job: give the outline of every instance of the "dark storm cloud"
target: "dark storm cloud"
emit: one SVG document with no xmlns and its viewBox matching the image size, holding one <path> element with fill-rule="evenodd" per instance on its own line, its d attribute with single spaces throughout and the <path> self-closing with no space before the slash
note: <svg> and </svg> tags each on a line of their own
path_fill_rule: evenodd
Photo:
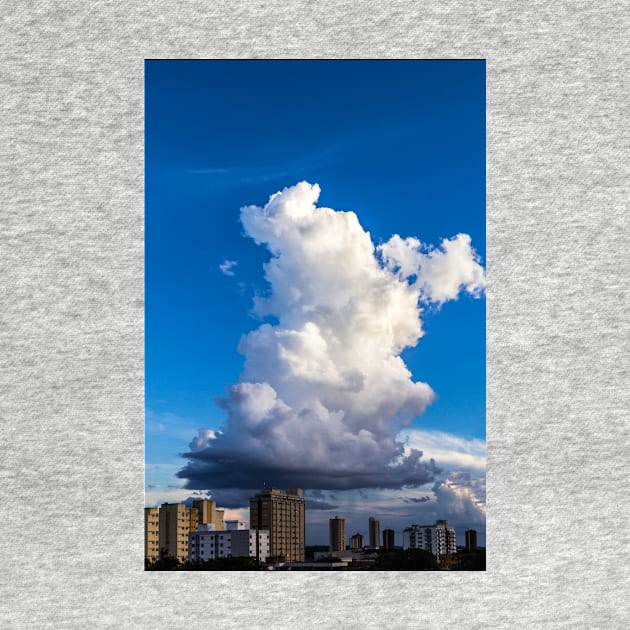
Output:
<svg viewBox="0 0 630 630">
<path fill-rule="evenodd" d="M 435 475 L 441 472 L 433 460 L 422 461 L 420 451 L 412 452 L 396 466 L 376 465 L 369 469 L 370 462 L 354 462 L 352 467 L 335 468 L 333 462 L 326 468 L 312 468 L 292 466 L 263 459 L 252 458 L 242 451 L 225 451 L 220 448 L 220 440 L 216 440 L 212 446 L 205 449 L 184 454 L 191 462 L 176 474 L 187 481 L 185 487 L 191 489 L 210 489 L 216 492 L 221 489 L 260 488 L 264 485 L 281 488 L 296 487 L 307 489 L 348 490 L 364 488 L 395 489 L 406 487 L 415 487 L 434 480 Z"/>
<path fill-rule="evenodd" d="M 426 503 L 426 502 L 431 500 L 431 497 L 427 496 L 423 496 L 425 497 L 406 497 L 402 500 L 406 503 Z"/>
<path fill-rule="evenodd" d="M 430 501 L 432 499 L 428 496 L 424 496 L 424 497 L 417 498 L 413 497 L 406 497 L 402 500 L 406 503 L 422 503 Z"/>
<path fill-rule="evenodd" d="M 313 510 L 334 510 L 339 507 L 337 504 L 333 504 L 322 501 L 310 499 L 306 499 L 305 505 L 306 509 Z"/>
</svg>

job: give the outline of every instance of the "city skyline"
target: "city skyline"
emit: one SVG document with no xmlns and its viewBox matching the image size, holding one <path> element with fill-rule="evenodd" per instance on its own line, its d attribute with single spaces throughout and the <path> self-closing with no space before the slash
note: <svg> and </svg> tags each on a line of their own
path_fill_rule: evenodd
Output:
<svg viewBox="0 0 630 630">
<path fill-rule="evenodd" d="M 146 505 L 210 496 L 232 518 L 245 519 L 249 498 L 264 486 L 305 487 L 307 544 L 326 544 L 329 519 L 338 514 L 346 519 L 347 531 L 367 533 L 362 522 L 372 516 L 398 533 L 407 525 L 449 519 L 463 538 L 464 529 L 474 527 L 485 545 L 485 302 L 481 269 L 485 260 L 485 64 L 479 62 L 154 62 L 146 64 Z M 395 332 L 391 350 L 380 355 L 374 331 L 395 318 L 405 330 Z M 357 309 L 349 315 L 354 330 L 342 330 L 340 295 L 349 295 Z M 417 303 L 402 317 L 397 301 L 404 295 Z M 316 235 L 308 242 L 304 216 Z M 301 235 L 297 242 L 285 236 L 292 230 Z M 391 308 L 386 317 L 377 311 L 382 305 Z M 305 244 L 323 255 L 312 258 Z M 335 342 L 349 352 L 332 351 Z"/>
<path fill-rule="evenodd" d="M 329 557 L 320 550 L 324 545 L 304 545 L 304 510 L 303 490 L 299 488 L 286 489 L 266 488 L 250 500 L 250 521 L 224 520 L 224 512 L 211 500 L 194 500 L 190 506 L 185 503 L 165 503 L 155 507 L 145 507 L 145 561 L 154 562 L 160 558 L 172 557 L 180 562 L 249 556 L 271 564 L 290 562 L 304 563 L 306 555 L 317 553 L 322 557 Z M 380 544 L 379 521 L 370 516 L 368 523 L 369 541 L 359 532 L 346 536 L 345 519 L 338 516 L 329 519 L 328 553 L 332 554 L 352 550 L 373 554 L 381 549 L 385 552 L 413 548 L 425 549 L 437 557 L 456 554 L 456 533 L 446 520 L 439 519 L 433 524 L 411 524 L 402 529 L 400 544 L 396 544 L 395 529 L 383 529 L 383 545 Z M 467 529 L 465 533 L 465 545 L 460 545 L 461 552 L 478 550 L 476 530 Z M 235 530 L 242 533 L 230 536 Z"/>
</svg>

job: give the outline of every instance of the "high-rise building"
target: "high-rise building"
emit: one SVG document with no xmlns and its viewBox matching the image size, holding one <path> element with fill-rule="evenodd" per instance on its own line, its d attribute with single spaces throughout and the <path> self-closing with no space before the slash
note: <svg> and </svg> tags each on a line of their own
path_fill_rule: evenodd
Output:
<svg viewBox="0 0 630 630">
<path fill-rule="evenodd" d="M 472 529 L 467 529 L 465 532 L 465 544 L 466 550 L 472 551 L 477 549 L 477 534 L 476 530 Z"/>
<path fill-rule="evenodd" d="M 356 535 L 351 536 L 350 541 L 350 549 L 354 551 L 358 551 L 364 549 L 364 536 L 359 533 L 354 534 Z"/>
<path fill-rule="evenodd" d="M 395 546 L 395 533 L 393 529 L 383 529 L 383 548 L 386 550 L 393 550 Z"/>
<path fill-rule="evenodd" d="M 331 552 L 345 551 L 345 519 L 338 516 L 329 519 L 329 548 Z"/>
<path fill-rule="evenodd" d="M 449 527 L 446 520 L 437 520 L 435 525 L 412 525 L 404 529 L 403 534 L 403 549 L 411 549 L 409 548 L 423 549 L 430 552 L 438 559 L 444 555 L 453 554 L 457 552 L 455 528 Z"/>
<path fill-rule="evenodd" d="M 214 525 L 215 530 L 220 530 L 224 529 L 224 510 L 216 510 L 216 503 L 211 500 L 193 500 L 192 506 L 197 510 L 198 516 L 198 524 L 210 524 Z"/>
<path fill-rule="evenodd" d="M 159 507 L 147 507 L 144 509 L 145 523 L 145 558 L 155 562 L 159 557 Z"/>
<path fill-rule="evenodd" d="M 302 488 L 290 488 L 285 492 L 276 488 L 266 488 L 250 499 L 250 529 L 269 530 L 270 556 L 276 559 L 282 559 L 286 562 L 304 562 L 305 552 L 305 503 Z"/>
<path fill-rule="evenodd" d="M 163 503 L 159 509 L 159 544 L 160 554 L 165 553 L 182 561 L 188 560 L 188 538 L 190 531 L 195 531 L 198 525 L 197 510 L 193 508 L 189 508 L 184 504 L 180 503 L 176 504 Z"/>
<path fill-rule="evenodd" d="M 216 510 L 216 502 L 209 500 L 194 500 L 192 509 L 183 504 L 172 504 L 166 503 L 159 507 L 145 508 L 145 558 L 154 560 L 158 558 L 163 548 L 168 555 L 182 559 L 184 540 L 187 545 L 187 537 L 189 532 L 194 532 L 200 524 L 212 524 L 215 530 L 224 530 L 224 510 Z"/>
<path fill-rule="evenodd" d="M 380 524 L 378 520 L 370 516 L 369 521 L 369 546 L 374 549 L 380 548 Z"/>
</svg>

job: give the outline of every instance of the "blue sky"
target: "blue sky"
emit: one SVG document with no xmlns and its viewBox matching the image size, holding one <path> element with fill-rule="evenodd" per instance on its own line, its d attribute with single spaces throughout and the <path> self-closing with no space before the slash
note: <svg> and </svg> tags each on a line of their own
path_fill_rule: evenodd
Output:
<svg viewBox="0 0 630 630">
<path fill-rule="evenodd" d="M 322 188 L 316 206 L 354 212 L 376 246 L 384 244 L 395 234 L 438 247 L 443 239 L 467 233 L 483 265 L 485 261 L 485 63 L 481 61 L 150 61 L 146 62 L 145 157 L 146 181 L 145 264 L 146 329 L 145 336 L 147 505 L 182 499 L 203 488 L 182 489 L 186 479 L 174 475 L 188 463 L 182 456 L 199 429 L 219 430 L 226 422 L 226 411 L 214 401 L 242 378 L 245 358 L 236 350 L 240 339 L 266 322 L 276 326 L 278 317 L 262 319 L 252 316 L 253 297 L 270 293 L 262 265 L 271 258 L 269 250 L 247 235 L 240 220 L 240 208 L 252 204 L 263 207 L 271 195 L 304 180 Z M 462 292 L 456 300 L 422 305 L 423 334 L 416 347 L 404 349 L 401 356 L 416 381 L 427 382 L 438 397 L 407 429 L 437 449 L 440 434 L 451 449 L 485 460 L 485 297 Z M 380 514 L 382 522 L 404 505 L 391 524 L 400 530 L 403 522 L 423 522 L 440 515 L 440 490 L 433 492 L 435 481 L 415 490 L 418 497 L 430 496 L 410 512 L 410 490 L 313 490 L 325 503 L 336 506 L 336 511 L 311 510 L 311 542 L 325 542 L 326 519 L 338 513 L 349 519 L 349 530 L 367 530 L 357 503 Z M 469 524 L 484 530 L 477 517 L 467 524 L 465 511 L 448 517 L 461 529 Z M 461 472 L 449 461 L 450 482 Z M 486 478 L 477 463 L 472 473 L 474 479 Z"/>
</svg>

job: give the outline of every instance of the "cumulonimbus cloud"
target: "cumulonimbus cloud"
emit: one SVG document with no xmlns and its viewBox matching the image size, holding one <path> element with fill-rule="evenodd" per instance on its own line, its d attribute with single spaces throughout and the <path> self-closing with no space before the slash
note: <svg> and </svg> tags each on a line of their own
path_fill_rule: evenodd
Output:
<svg viewBox="0 0 630 630">
<path fill-rule="evenodd" d="M 480 481 L 484 484 L 481 491 L 470 481 L 464 482 L 451 474 L 451 477 L 435 483 L 433 489 L 442 514 L 453 524 L 480 525 L 485 525 L 486 517 L 485 490 L 485 478 Z M 483 493 L 483 499 L 479 496 Z"/>
<path fill-rule="evenodd" d="M 400 354 L 405 348 L 415 346 L 423 334 L 420 303 L 428 301 L 439 303 L 456 298 L 462 288 L 476 294 L 483 290 L 483 272 L 466 234 L 443 242 L 441 250 L 422 249 L 417 239 L 402 240 L 397 234 L 377 249 L 355 214 L 316 206 L 320 191 L 319 185 L 303 182 L 272 195 L 265 206 L 243 206 L 240 217 L 246 234 L 272 253 L 263 270 L 270 289 L 266 296 L 255 298 L 254 311 L 261 319 L 271 315 L 277 322 L 264 324 L 241 338 L 238 350 L 246 358 L 242 375 L 219 402 L 227 417 L 221 431 L 202 431 L 191 443 L 187 466 L 178 473 L 188 488 L 259 488 L 263 482 L 280 486 L 348 490 L 358 488 L 397 488 L 420 485 L 434 479 L 437 468 L 432 460 L 425 461 L 419 448 L 407 448 L 395 436 L 431 403 L 435 396 L 429 384 L 414 381 Z"/>
</svg>

